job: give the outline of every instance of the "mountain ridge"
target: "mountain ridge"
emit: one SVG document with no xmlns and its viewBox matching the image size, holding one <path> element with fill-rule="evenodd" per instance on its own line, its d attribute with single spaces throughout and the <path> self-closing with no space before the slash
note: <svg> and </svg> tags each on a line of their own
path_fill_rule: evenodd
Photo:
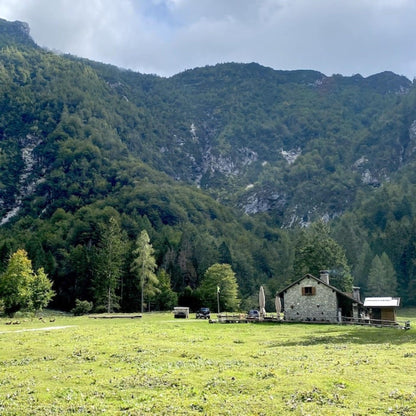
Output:
<svg viewBox="0 0 416 416">
<path fill-rule="evenodd" d="M 411 155 L 411 127 L 414 120 L 408 121 L 407 134 L 404 127 L 397 145 L 389 144 L 391 149 L 390 162 L 381 166 L 362 150 L 371 148 L 372 136 L 378 134 L 371 125 L 370 116 L 382 119 L 397 97 L 404 96 L 412 90 L 412 83 L 406 78 L 387 71 L 364 78 L 358 74 L 348 78 L 341 75 L 328 76 L 313 70 L 279 71 L 254 63 L 246 64 L 229 63 L 188 70 L 168 78 L 140 74 L 107 65 L 71 57 L 66 66 L 82 65 L 93 70 L 89 75 L 90 80 L 117 106 L 124 100 L 123 106 L 136 113 L 134 123 L 145 123 L 152 126 L 146 133 L 151 139 L 144 141 L 131 129 L 122 134 L 121 142 L 132 154 L 174 178 L 205 189 L 215 198 L 251 214 L 268 211 L 275 205 L 294 214 L 281 220 L 283 225 L 293 224 L 293 217 L 303 218 L 313 211 L 322 217 L 339 216 L 341 207 L 324 211 L 302 199 L 290 202 L 292 193 L 281 180 L 271 179 L 268 171 L 274 171 L 293 186 L 305 179 L 297 165 L 317 149 L 321 158 L 311 161 L 315 166 L 305 177 L 349 175 L 349 181 L 361 180 L 362 185 L 378 186 Z M 28 25 L 21 22 L 8 23 L 2 19 L 0 26 L 2 37 L 11 43 L 38 48 L 30 37 Z M 340 158 L 333 143 L 347 138 L 359 151 L 350 155 L 347 165 L 338 173 Z M 337 168 L 330 160 L 335 154 Z M 306 206 L 302 213 L 297 207 L 301 204 Z M 320 201 L 324 201 L 326 196 L 320 195 Z"/>
<path fill-rule="evenodd" d="M 1 234 L 0 257 L 4 262 L 12 247 L 24 244 L 37 266 L 44 267 L 55 282 L 59 305 L 70 308 L 76 297 L 87 297 L 91 268 L 74 269 L 74 264 L 89 264 L 90 248 L 97 243 L 99 225 L 115 215 L 132 241 L 144 227 L 155 242 L 158 264 L 171 274 L 173 287 L 180 293 L 186 286 L 196 289 L 207 267 L 215 262 L 229 262 L 236 271 L 243 298 L 252 295 L 259 283 L 266 282 L 270 291 L 283 287 L 293 276 L 293 258 L 299 229 L 321 219 L 334 227 L 333 234 L 346 250 L 357 281 L 365 288 L 369 267 L 367 258 L 387 252 L 398 275 L 400 294 L 406 295 L 416 280 L 416 272 L 411 269 L 413 214 L 416 210 L 411 197 L 413 191 L 416 142 L 416 86 L 406 78 L 387 71 L 367 77 L 334 75 L 328 76 L 312 70 L 280 71 L 254 64 L 230 63 L 191 69 L 168 78 L 138 73 L 68 55 L 58 55 L 34 45 L 24 24 L 0 21 L 0 201 Z M 405 247 L 407 266 L 403 266 L 403 254 L 397 248 Z M 368 254 L 364 263 L 359 263 L 360 251 Z M 86 280 L 77 281 L 83 272 Z"/>
</svg>

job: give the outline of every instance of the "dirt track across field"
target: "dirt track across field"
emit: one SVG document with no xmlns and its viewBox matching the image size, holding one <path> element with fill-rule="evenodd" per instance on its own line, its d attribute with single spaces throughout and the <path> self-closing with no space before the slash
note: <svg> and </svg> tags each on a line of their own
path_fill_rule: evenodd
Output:
<svg viewBox="0 0 416 416">
<path fill-rule="evenodd" d="M 74 325 L 68 325 L 66 326 L 55 326 L 38 328 L 28 329 L 15 330 L 7 331 L 0 331 L 0 334 L 15 333 L 25 332 L 34 331 L 49 331 L 53 330 L 64 329 L 76 326 Z"/>
</svg>

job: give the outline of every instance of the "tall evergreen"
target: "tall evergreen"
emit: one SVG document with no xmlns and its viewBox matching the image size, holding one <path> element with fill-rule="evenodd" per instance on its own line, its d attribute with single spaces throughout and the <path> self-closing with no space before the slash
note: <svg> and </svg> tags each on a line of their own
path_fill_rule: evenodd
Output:
<svg viewBox="0 0 416 416">
<path fill-rule="evenodd" d="M 126 245 L 124 235 L 117 220 L 112 216 L 106 224 L 102 225 L 98 244 L 95 257 L 95 271 L 92 284 L 93 286 L 93 298 L 96 311 L 103 308 L 109 313 L 119 308 L 119 298 L 118 291 L 123 273 L 123 265 Z"/>
<path fill-rule="evenodd" d="M 136 283 L 140 288 L 141 297 L 140 304 L 142 314 L 144 310 L 144 302 L 146 298 L 150 310 L 150 299 L 161 291 L 158 287 L 159 282 L 155 272 L 157 267 L 154 255 L 154 250 L 148 234 L 146 230 L 143 230 L 138 237 L 136 241 L 136 247 L 133 252 L 134 255 L 134 259 L 131 266 L 131 271 L 133 271 L 136 279 Z"/>
<path fill-rule="evenodd" d="M 381 257 L 377 255 L 373 258 L 368 278 L 367 296 L 395 296 L 397 293 L 397 280 L 395 271 L 391 262 L 386 253 L 382 253 Z"/>
<path fill-rule="evenodd" d="M 308 273 L 319 277 L 320 270 L 329 270 L 330 276 L 330 283 L 339 289 L 345 292 L 351 292 L 353 281 L 343 248 L 330 236 L 329 226 L 322 221 L 315 223 L 300 233 L 295 248 L 294 271 L 294 278 L 297 279 Z"/>
</svg>

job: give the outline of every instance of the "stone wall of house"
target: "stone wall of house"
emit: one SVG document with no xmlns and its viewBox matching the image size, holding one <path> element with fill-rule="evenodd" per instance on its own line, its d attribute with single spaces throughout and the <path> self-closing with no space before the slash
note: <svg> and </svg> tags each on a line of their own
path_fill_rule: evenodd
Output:
<svg viewBox="0 0 416 416">
<path fill-rule="evenodd" d="M 337 322 L 337 314 L 338 306 L 336 293 L 329 287 L 313 279 L 307 277 L 290 288 L 284 293 L 284 300 L 285 320 L 292 321 L 320 321 Z M 314 287 L 314 295 L 302 295 L 302 287 Z"/>
</svg>

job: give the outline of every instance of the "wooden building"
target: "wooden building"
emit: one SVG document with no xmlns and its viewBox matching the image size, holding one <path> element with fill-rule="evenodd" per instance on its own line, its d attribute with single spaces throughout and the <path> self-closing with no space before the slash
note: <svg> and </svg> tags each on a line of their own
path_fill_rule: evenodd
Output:
<svg viewBox="0 0 416 416">
<path fill-rule="evenodd" d="M 394 297 L 367 297 L 364 302 L 364 306 L 366 309 L 371 322 L 382 321 L 387 321 L 396 322 L 396 313 L 397 309 L 400 305 L 400 298 Z"/>
</svg>

